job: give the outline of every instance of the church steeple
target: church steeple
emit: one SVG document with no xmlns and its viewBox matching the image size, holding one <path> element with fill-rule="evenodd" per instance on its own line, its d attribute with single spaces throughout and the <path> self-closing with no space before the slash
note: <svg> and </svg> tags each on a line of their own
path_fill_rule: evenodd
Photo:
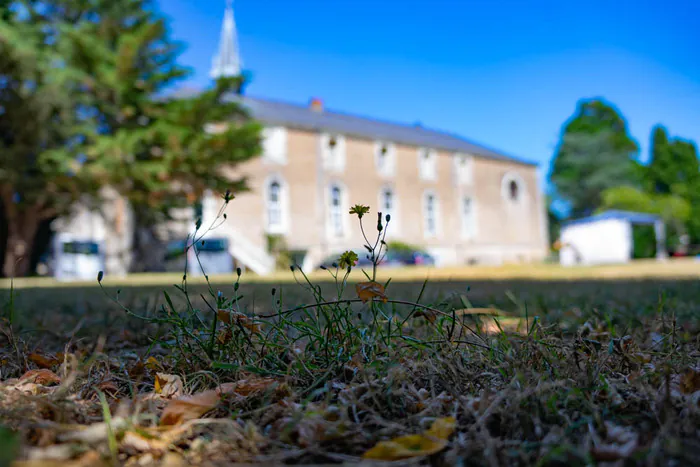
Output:
<svg viewBox="0 0 700 467">
<path fill-rule="evenodd" d="M 218 54 L 214 59 L 210 75 L 213 79 L 217 79 L 221 77 L 234 77 L 241 74 L 241 62 L 239 52 L 238 41 L 233 9 L 233 0 L 227 0 L 227 2 L 221 34 Z"/>
</svg>

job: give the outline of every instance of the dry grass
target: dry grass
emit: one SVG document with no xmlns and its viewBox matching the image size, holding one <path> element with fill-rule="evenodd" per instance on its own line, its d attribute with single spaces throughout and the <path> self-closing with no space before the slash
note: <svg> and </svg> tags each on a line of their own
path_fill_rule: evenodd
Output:
<svg viewBox="0 0 700 467">
<path fill-rule="evenodd" d="M 209 339 L 211 321 L 204 298 L 213 303 L 203 285 L 189 285 L 190 304 L 206 323 L 144 321 L 128 315 L 96 287 L 71 286 L 34 288 L 25 282 L 13 299 L 14 324 L 4 323 L 0 378 L 0 452 L 9 453 L 17 447 L 21 466 L 53 458 L 66 465 L 224 465 L 237 462 L 271 465 L 357 463 L 377 441 L 424 432 L 436 419 L 455 417 L 456 429 L 443 449 L 411 460 L 424 465 L 687 465 L 698 463 L 700 414 L 700 320 L 697 313 L 700 289 L 698 280 L 630 279 L 630 267 L 597 269 L 599 276 L 620 275 L 628 280 L 544 279 L 562 269 L 514 267 L 486 270 L 490 280 L 455 280 L 456 274 L 475 274 L 479 270 L 429 271 L 434 279 L 421 294 L 423 282 L 405 279 L 421 271 L 393 271 L 387 294 L 391 300 L 421 303 L 443 313 L 433 317 L 412 305 L 337 304 L 325 306 L 326 319 L 314 315 L 262 320 L 262 332 L 242 326 L 211 355 L 193 346 L 188 331 Z M 234 280 L 217 280 L 213 287 L 236 301 L 229 307 L 250 317 L 317 303 L 316 293 L 332 298 L 336 284 L 325 282 L 320 289 L 308 289 L 281 277 L 233 287 Z M 182 394 L 201 394 L 223 383 L 232 383 L 206 412 L 172 426 L 162 426 L 168 406 Z M 162 317 L 163 288 L 134 279 L 141 287 L 123 289 L 119 295 L 122 304 L 145 317 Z M 647 274 L 697 277 L 695 262 L 674 262 L 670 265 L 644 265 Z M 167 311 L 189 320 L 188 301 L 172 287 L 166 287 L 174 304 Z M 381 315 L 373 329 L 371 317 L 379 309 L 406 322 L 387 333 Z M 39 367 L 48 367 L 61 381 L 18 379 Z M 499 309 L 498 325 L 492 317 L 454 311 L 471 307 Z M 159 391 L 155 388 L 158 373 L 182 381 Z M 288 329 L 309 335 L 291 345 L 274 347 L 289 336 Z M 114 298 L 120 286 L 105 279 L 106 295 Z M 344 300 L 354 298 L 353 287 L 341 294 Z M 8 290 L 0 295 L 7 316 Z M 594 274 L 590 269 L 578 269 L 576 274 Z"/>
<path fill-rule="evenodd" d="M 557 264 L 516 264 L 500 266 L 480 266 L 435 268 L 425 267 L 379 268 L 378 277 L 384 281 L 390 278 L 398 282 L 407 282 L 421 281 L 427 278 L 432 281 L 440 281 L 535 280 L 558 280 L 577 281 L 589 279 L 700 279 L 700 260 L 693 258 L 681 258 L 658 262 L 654 260 L 639 260 L 626 264 L 578 267 L 563 267 Z M 183 275 L 174 273 L 158 274 L 133 274 L 123 278 L 107 278 L 109 285 L 123 287 L 167 287 L 180 282 Z M 78 282 L 58 282 L 51 278 L 22 278 L 14 280 L 14 288 L 23 289 L 77 287 L 97 287 L 96 281 Z M 294 283 L 294 277 L 288 270 L 265 276 L 250 276 L 248 282 L 284 284 Z M 209 278 L 214 283 L 233 283 L 236 279 L 235 274 L 229 275 L 214 275 Z M 310 273 L 309 277 L 312 281 L 319 282 L 328 281 L 328 273 L 318 270 Z M 351 281 L 365 280 L 360 271 L 354 271 L 350 276 Z M 193 277 L 188 280 L 193 284 L 206 284 L 205 277 Z M 9 289 L 11 284 L 9 279 L 0 279 L 0 289 Z"/>
</svg>

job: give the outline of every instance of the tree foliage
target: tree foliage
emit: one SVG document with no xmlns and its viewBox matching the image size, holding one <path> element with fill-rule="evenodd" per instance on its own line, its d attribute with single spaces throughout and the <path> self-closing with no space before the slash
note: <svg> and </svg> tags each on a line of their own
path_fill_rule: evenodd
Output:
<svg viewBox="0 0 700 467">
<path fill-rule="evenodd" d="M 221 193 L 228 189 L 238 191 L 246 188 L 245 179 L 230 169 L 260 153 L 260 126 L 251 120 L 236 98 L 244 83 L 242 77 L 222 79 L 206 92 L 186 97 L 163 97 L 191 72 L 176 63 L 182 47 L 170 39 L 166 21 L 149 0 L 48 0 L 25 2 L 26 14 L 0 24 L 0 79 L 13 84 L 0 89 L 0 104 L 6 109 L 0 116 L 0 138 L 3 154 L 12 162 L 0 169 L 2 199 L 11 226 L 28 226 L 23 234 L 9 235 L 8 253 L 18 249 L 14 242 L 31 237 L 38 221 L 67 212 L 80 196 L 97 200 L 103 186 L 110 186 L 130 202 L 139 228 L 148 230 L 167 217 L 173 208 L 189 206 L 208 189 Z M 17 258 L 6 254 L 4 271 L 8 274 Z M 137 242 L 146 251 L 149 245 Z"/>
<path fill-rule="evenodd" d="M 550 179 L 556 191 L 556 196 L 569 204 L 572 216 L 577 217 L 590 214 L 601 205 L 601 195 L 606 189 L 621 185 L 635 186 L 639 181 L 633 158 L 638 154 L 638 145 L 630 136 L 624 119 L 612 105 L 600 99 L 580 101 L 573 117 L 564 125 L 558 146 L 551 166 Z"/>
</svg>

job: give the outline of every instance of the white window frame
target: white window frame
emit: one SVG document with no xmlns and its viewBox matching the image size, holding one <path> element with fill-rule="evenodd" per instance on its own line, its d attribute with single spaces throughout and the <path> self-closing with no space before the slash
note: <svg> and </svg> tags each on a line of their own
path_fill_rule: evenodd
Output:
<svg viewBox="0 0 700 467">
<path fill-rule="evenodd" d="M 527 185 L 522 177 L 517 173 L 512 171 L 507 173 L 502 177 L 501 188 L 501 198 L 507 203 L 513 205 L 522 205 L 526 204 L 528 195 Z M 516 200 L 511 199 L 511 183 L 516 183 L 518 190 L 518 196 Z"/>
<path fill-rule="evenodd" d="M 344 171 L 346 163 L 346 143 L 345 136 L 340 134 L 321 133 L 319 139 L 320 148 L 324 169 L 335 172 L 340 172 Z M 335 146 L 331 147 L 331 141 L 335 140 Z"/>
<path fill-rule="evenodd" d="M 348 237 L 348 226 L 347 222 L 348 212 L 348 205 L 347 201 L 348 197 L 346 187 L 341 182 L 333 181 L 327 187 L 327 206 L 328 210 L 327 229 L 329 236 L 334 239 L 342 239 Z M 334 213 L 333 196 L 333 192 L 336 187 L 339 191 L 340 198 L 339 201 L 338 211 Z M 340 224 L 335 224 L 337 219 Z"/>
<path fill-rule="evenodd" d="M 440 203 L 439 198 L 435 192 L 431 190 L 426 190 L 423 194 L 422 201 L 423 223 L 424 238 L 435 238 L 439 237 L 441 230 L 440 224 L 441 220 L 440 211 Z M 434 230 L 431 232 L 428 227 L 428 198 L 432 196 L 433 202 Z"/>
<path fill-rule="evenodd" d="M 374 145 L 375 165 L 380 176 L 387 177 L 392 177 L 395 175 L 396 159 L 396 149 L 395 144 L 381 141 L 376 141 Z M 385 149 L 386 153 L 382 154 L 382 149 Z"/>
<path fill-rule="evenodd" d="M 396 195 L 396 190 L 391 186 L 382 186 L 379 191 L 378 196 L 378 202 L 377 206 L 379 206 L 378 211 L 382 213 L 382 221 L 385 225 L 385 217 L 387 214 L 391 214 L 391 219 L 390 224 L 393 230 L 397 228 L 399 224 L 399 220 L 398 211 L 399 213 L 398 205 L 399 201 Z M 392 203 L 392 209 L 388 212 L 386 211 L 385 206 L 385 195 L 387 192 L 391 193 Z"/>
<path fill-rule="evenodd" d="M 456 175 L 458 184 L 463 185 L 473 185 L 473 179 L 474 163 L 473 156 L 463 153 L 455 153 L 453 156 L 453 162 L 454 172 Z"/>
<path fill-rule="evenodd" d="M 270 234 L 284 234 L 288 232 L 289 228 L 289 203 L 288 186 L 280 175 L 272 175 L 265 180 L 264 191 L 264 199 L 265 207 L 264 211 L 265 221 L 265 231 Z M 270 217 L 271 205 L 270 207 L 271 186 L 275 183 L 279 184 L 279 197 L 278 201 L 279 217 L 279 224 L 272 225 L 270 221 Z"/>
<path fill-rule="evenodd" d="M 283 165 L 287 163 L 287 149 L 288 139 L 287 128 L 278 126 L 276 127 L 265 127 L 262 132 L 263 140 L 263 156 L 267 161 Z"/>
<path fill-rule="evenodd" d="M 437 179 L 437 151 L 429 148 L 419 148 L 417 152 L 418 156 L 418 161 L 419 175 L 422 180 L 433 181 Z M 425 157 L 427 153 L 427 158 Z"/>
<path fill-rule="evenodd" d="M 461 224 L 461 235 L 464 240 L 472 240 L 476 238 L 478 230 L 477 219 L 477 208 L 475 198 L 470 195 L 464 195 L 460 197 L 459 208 L 459 213 L 458 213 Z M 465 212 L 465 203 L 468 199 L 470 206 L 469 213 Z"/>
</svg>

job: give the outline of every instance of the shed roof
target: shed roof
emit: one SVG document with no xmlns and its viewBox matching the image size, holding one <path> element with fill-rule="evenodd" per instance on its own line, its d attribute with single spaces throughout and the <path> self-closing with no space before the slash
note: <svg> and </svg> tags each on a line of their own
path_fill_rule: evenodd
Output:
<svg viewBox="0 0 700 467">
<path fill-rule="evenodd" d="M 653 224 L 661 220 L 660 216 L 653 214 L 620 210 L 610 210 L 588 217 L 573 220 L 564 223 L 563 226 L 567 226 L 585 224 L 608 220 L 622 220 L 634 224 Z"/>
<path fill-rule="evenodd" d="M 465 153 L 486 158 L 513 162 L 531 166 L 538 166 L 535 162 L 524 160 L 468 140 L 460 136 L 445 132 L 424 127 L 420 125 L 413 125 L 390 122 L 328 110 L 313 110 L 307 106 L 259 98 L 232 96 L 228 99 L 240 99 L 254 117 L 264 123 L 314 131 L 335 132 L 346 135 L 352 135 L 364 138 L 461 153 Z"/>
</svg>

